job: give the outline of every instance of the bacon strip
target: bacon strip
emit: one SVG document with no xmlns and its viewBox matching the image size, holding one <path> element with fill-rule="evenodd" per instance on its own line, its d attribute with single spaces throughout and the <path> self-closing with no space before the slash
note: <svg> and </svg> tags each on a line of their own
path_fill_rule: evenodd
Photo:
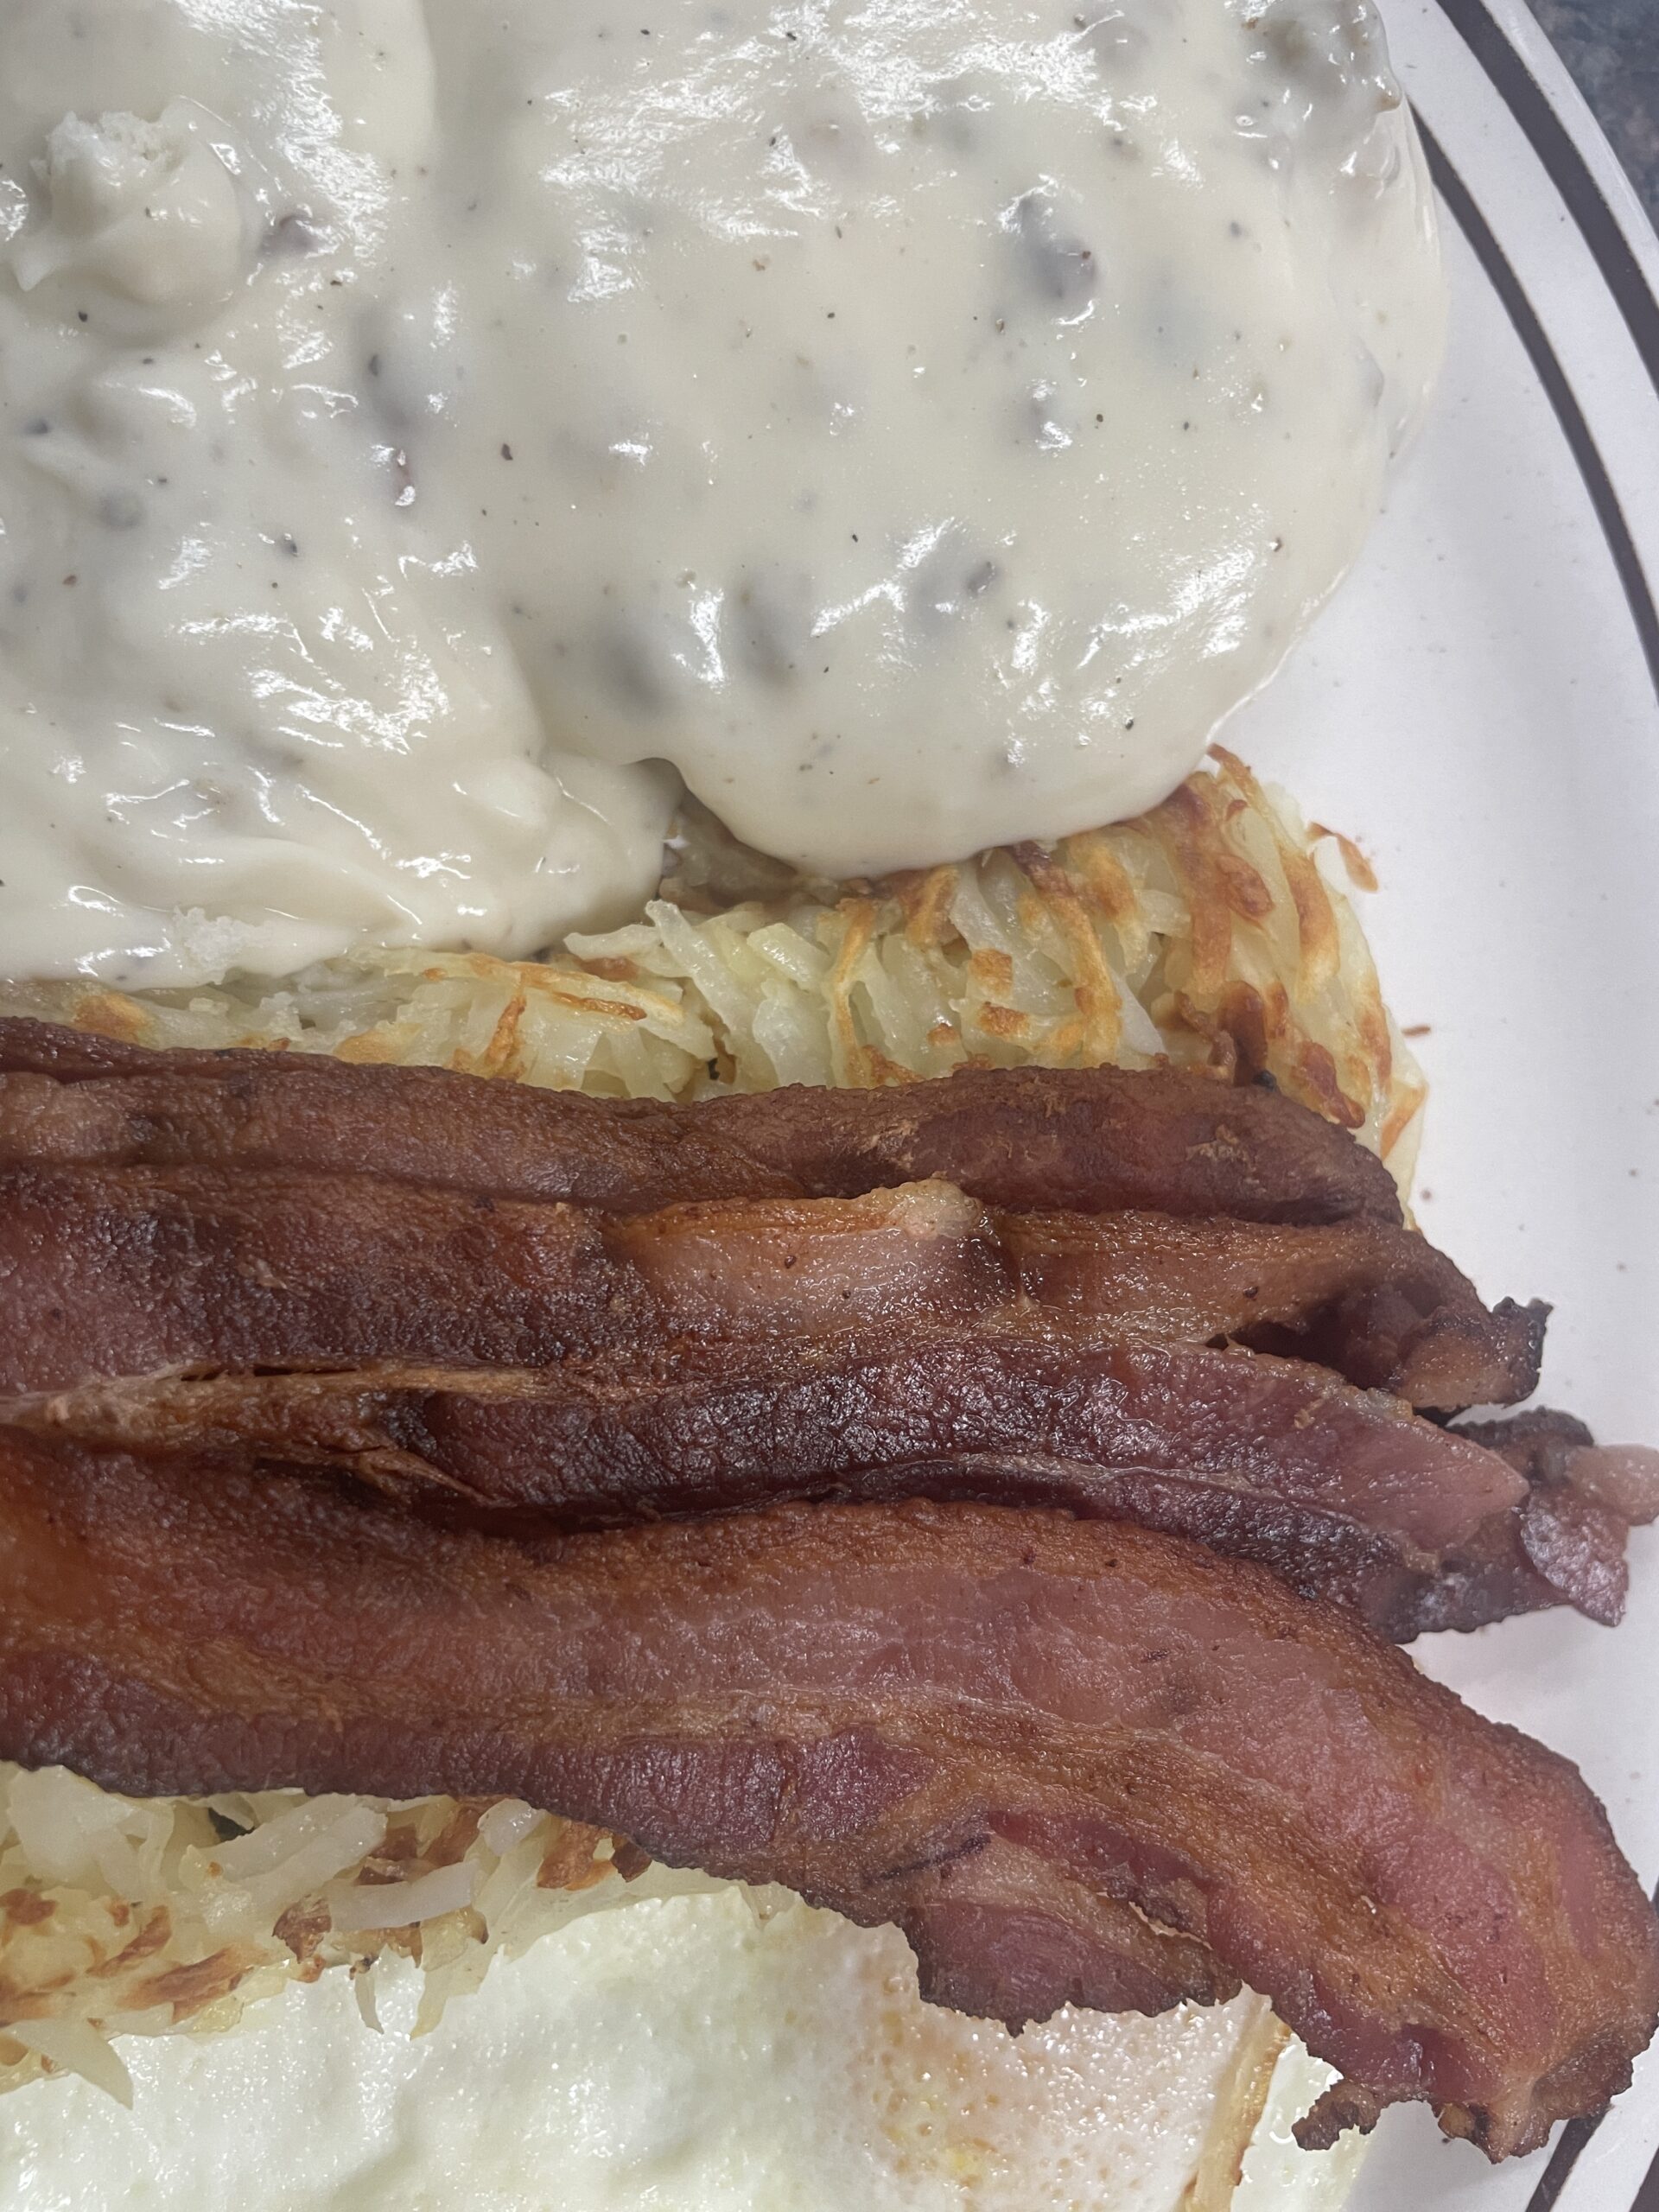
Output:
<svg viewBox="0 0 1659 2212">
<path fill-rule="evenodd" d="M 342 1366 L 388 1359 L 518 1365 L 683 1334 L 819 1336 L 849 1326 L 1042 1309 L 1116 1338 L 1187 1340 L 1262 1336 L 1327 1359 L 1356 1380 L 1437 1408 L 1503 1401 L 1533 1387 L 1543 1309 L 1485 1311 L 1464 1276 L 1414 1232 L 1365 1221 L 1313 1229 L 1122 1213 L 1103 1217 L 995 1213 L 945 1184 L 918 1185 L 849 1200 L 720 1200 L 635 1217 L 348 1177 L 213 1169 L 55 1170 L 29 1166 L 0 1171 L 0 1390 L 54 1390 L 92 1376 L 194 1367 Z"/>
<path fill-rule="evenodd" d="M 564 1362 L 549 1370 L 377 1368 L 341 1373 L 124 1379 L 32 1401 L 0 1402 L 0 1421 L 102 1449 L 229 1453 L 344 1465 L 440 1520 L 527 1532 L 582 1529 L 753 1507 L 789 1498 L 927 1497 L 1050 1505 L 1178 1532 L 1271 1566 L 1303 1594 L 1341 1599 L 1396 1641 L 1567 1601 L 1607 1622 L 1623 1610 L 1626 1522 L 1560 1484 L 1539 1492 L 1497 1452 L 1303 1364 L 1188 1345 L 1101 1344 L 992 1320 L 956 1332 L 929 1325 L 814 1344 L 697 1343 Z M 1585 1570 L 1574 1553 L 1538 1560 L 1534 1516 L 1567 1503 L 1606 1536 Z"/>
<path fill-rule="evenodd" d="M 1305 1605 L 1268 1574 L 1152 1532 L 962 1505 L 800 1509 L 527 1544 L 451 1533 L 317 1483 L 53 1451 L 14 1436 L 0 1440 L 0 1756 L 72 1765 L 109 1786 L 139 1793 L 293 1787 L 391 1796 L 505 1793 L 632 1836 L 657 1859 L 793 1889 L 860 1922 L 894 1921 L 915 1944 L 929 1994 L 1019 2022 L 1069 2002 L 1118 2005 L 1246 1978 L 1344 2079 L 1302 2126 L 1313 2144 L 1397 2101 L 1420 2098 L 1496 2158 L 1535 2148 L 1558 2118 L 1593 2111 L 1624 2083 L 1659 2013 L 1659 1927 L 1592 1798 L 1564 1761 L 1474 1714 L 1334 1608 Z M 1116 1902 L 1185 1939 L 1135 1938 Z"/>
<path fill-rule="evenodd" d="M 248 1052 L 160 1053 L 23 1020 L 0 1020 L 0 1159 L 93 1166 L 233 1165 L 264 1170 L 366 1173 L 505 1198 L 556 1199 L 632 1213 L 708 1198 L 858 1195 L 872 1189 L 939 1178 L 994 1205 L 1101 1211 L 1128 1209 L 1313 1224 L 1362 1217 L 1398 1223 L 1400 1199 L 1389 1172 L 1346 1134 L 1289 1099 L 1263 1088 L 1233 1089 L 1192 1071 L 978 1070 L 874 1092 L 803 1086 L 687 1104 L 601 1100 L 429 1069 L 349 1065 L 325 1056 Z"/>
<path fill-rule="evenodd" d="M 823 1488 L 892 1493 L 907 1461 L 916 1492 L 1052 1498 L 1185 1531 L 1279 1567 L 1300 1588 L 1343 1597 L 1392 1636 L 1466 1625 L 1565 1599 L 1605 1621 L 1623 1610 L 1624 1525 L 1611 1511 L 1532 1510 L 1526 1486 L 1489 1454 L 1343 1388 L 1317 1367 L 1198 1352 L 1206 1338 L 1271 1332 L 1409 1392 L 1484 1338 L 1489 1398 L 1535 1335 L 1534 1316 L 1487 1315 L 1464 1278 L 1414 1233 L 1366 1221 L 1313 1228 L 1168 1218 L 996 1213 L 938 1184 L 841 1200 L 715 1201 L 634 1217 L 347 1177 L 210 1169 L 47 1170 L 0 1173 L 0 1389 L 17 1395 L 73 1392 L 87 1380 L 205 1370 L 353 1370 L 370 1363 L 532 1369 L 615 1351 L 658 1461 L 613 1425 L 569 1459 L 575 1379 L 507 1414 L 482 1386 L 448 1385 L 447 1430 L 474 1438 L 470 1470 L 432 1466 L 493 1503 L 583 1520 L 746 1503 Z M 236 1401 L 243 1444 L 299 1450 L 296 1409 L 256 1385 Z M 735 1375 L 738 1344 L 777 1339 L 770 1366 L 715 1407 L 709 1378 Z M 833 1348 L 854 1328 L 911 1339 L 897 1363 Z M 82 1406 L 52 1416 L 99 1440 L 137 1441 Z M 710 1420 L 727 1440 L 715 1460 L 683 1440 Z M 206 1400 L 176 1392 L 168 1421 Z"/>
</svg>

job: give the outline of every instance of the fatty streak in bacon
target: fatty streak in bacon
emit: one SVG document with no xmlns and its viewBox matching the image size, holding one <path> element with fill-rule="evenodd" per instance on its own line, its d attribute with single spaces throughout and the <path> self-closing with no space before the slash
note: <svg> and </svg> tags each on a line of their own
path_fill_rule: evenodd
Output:
<svg viewBox="0 0 1659 2212">
<path fill-rule="evenodd" d="M 968 1506 L 800 1508 L 529 1544 L 445 1532 L 325 1484 L 52 1450 L 14 1434 L 0 1440 L 0 1756 L 73 1768 L 135 1794 L 289 1787 L 391 1796 L 505 1794 L 632 1837 L 657 1859 L 794 1890 L 859 1922 L 893 1921 L 912 1936 L 931 1994 L 1020 2022 L 1067 2001 L 1120 2005 L 1138 1976 L 1147 2001 L 1244 1978 L 1347 2080 L 1303 2125 L 1316 2143 L 1349 2115 L 1415 2097 L 1497 2157 L 1535 2148 L 1558 2118 L 1593 2111 L 1624 2084 L 1659 2012 L 1659 1929 L 1597 1805 L 1566 1762 L 1473 1714 L 1337 1609 L 1304 1605 L 1268 1573 L 1149 1531 Z M 1105 1904 L 1133 1908 L 1182 1938 L 1134 1940 Z"/>
<path fill-rule="evenodd" d="M 1590 1429 L 1574 1416 L 1540 1406 L 1499 1420 L 1459 1421 L 1455 1433 L 1502 1455 L 1536 1491 L 1568 1491 L 1605 1508 L 1630 1525 L 1659 1520 L 1659 1451 L 1649 1446 L 1599 1446 Z"/>
<path fill-rule="evenodd" d="M 1508 1552 L 1517 1548 L 1538 1583 L 1566 1596 L 1592 1618 L 1612 1624 L 1621 1618 L 1629 1582 L 1624 1548 L 1630 1528 L 1659 1520 L 1659 1451 L 1642 1446 L 1598 1446 L 1588 1427 L 1573 1417 L 1542 1407 L 1500 1421 L 1461 1423 L 1453 1433 L 1503 1457 L 1529 1484 Z"/>
<path fill-rule="evenodd" d="M 340 1367 L 383 1359 L 433 1359 L 477 1365 L 542 1365 L 572 1353 L 650 1344 L 701 1327 L 716 1334 L 823 1332 L 864 1310 L 894 1318 L 934 1307 L 969 1314 L 997 1304 L 1007 1289 L 996 1251 L 959 1233 L 967 1200 L 934 1189 L 817 1211 L 795 1203 L 734 1202 L 721 1210 L 728 1234 L 710 1236 L 703 1209 L 631 1219 L 565 1205 L 506 1202 L 355 1177 L 187 1169 L 51 1172 L 23 1168 L 0 1173 L 0 1389 L 49 1391 L 94 1376 L 194 1368 Z"/>
<path fill-rule="evenodd" d="M 62 1170 L 28 1166 L 0 1171 L 0 1389 L 51 1391 L 92 1376 L 175 1368 L 322 1366 L 391 1359 L 534 1365 L 569 1354 L 685 1333 L 817 1337 L 847 1327 L 1040 1307 L 1118 1338 L 1205 1340 L 1268 1329 L 1411 1400 L 1445 1380 L 1444 1344 L 1466 1364 L 1478 1339 L 1481 1395 L 1490 1402 L 1531 1385 L 1533 1322 L 1507 1308 L 1489 1315 L 1459 1271 L 1413 1232 L 1366 1222 L 1315 1229 L 1122 1214 L 1097 1217 L 993 1212 L 945 1184 L 918 1185 L 849 1200 L 709 1202 L 633 1217 L 346 1177 L 212 1169 Z M 1388 1305 L 1389 1316 L 1369 1331 L 1356 1318 Z"/>
<path fill-rule="evenodd" d="M 107 1166 L 238 1165 L 251 1169 L 367 1173 L 505 1198 L 556 1199 L 634 1213 L 702 1198 L 842 1196 L 938 1178 L 991 1205 L 1096 1211 L 1133 1209 L 1291 1223 L 1401 1219 L 1398 1193 L 1384 1166 L 1343 1132 L 1281 1094 L 1176 1070 L 976 1070 L 872 1092 L 803 1085 L 684 1104 L 598 1099 L 435 1070 L 349 1065 L 326 1056 L 257 1052 L 156 1052 L 31 1021 L 0 1020 L 0 1160 Z"/>
<path fill-rule="evenodd" d="M 1271 1566 L 1306 1595 L 1340 1599 L 1396 1640 L 1586 1597 L 1599 1619 L 1622 1603 L 1623 1582 L 1558 1586 L 1535 1569 L 1522 1540 L 1529 1487 L 1501 1456 L 1305 1364 L 1187 1345 L 1096 1344 L 1070 1332 L 989 1320 L 953 1331 L 931 1325 L 816 1344 L 688 1342 L 525 1370 L 381 1369 L 345 1374 L 129 1379 L 32 1401 L 0 1402 L 0 1419 L 92 1446 L 163 1453 L 198 1450 L 344 1464 L 447 1523 L 565 1531 L 753 1507 L 787 1498 L 932 1497 L 1050 1505 L 1179 1532 Z"/>
</svg>

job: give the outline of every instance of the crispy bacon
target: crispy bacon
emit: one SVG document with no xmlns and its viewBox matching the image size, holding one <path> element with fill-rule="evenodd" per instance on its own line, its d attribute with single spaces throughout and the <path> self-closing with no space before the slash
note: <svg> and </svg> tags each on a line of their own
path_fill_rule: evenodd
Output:
<svg viewBox="0 0 1659 2212">
<path fill-rule="evenodd" d="M 1659 1520 L 1659 1451 L 1640 1446 L 1598 1446 L 1588 1427 L 1572 1416 L 1539 1407 L 1502 1421 L 1460 1423 L 1454 1433 L 1500 1454 L 1527 1479 L 1529 1492 L 1515 1527 L 1513 1543 L 1491 1527 L 1485 1541 L 1512 1558 L 1515 1543 L 1535 1576 L 1592 1618 L 1611 1625 L 1621 1618 L 1629 1580 L 1624 1549 L 1630 1528 Z"/>
<path fill-rule="evenodd" d="M 1040 1309 L 1117 1339 L 1195 1341 L 1239 1336 L 1300 1346 L 1366 1384 L 1440 1408 L 1509 1399 L 1533 1387 L 1542 1311 L 1486 1310 L 1459 1272 L 1415 1233 L 1368 1221 L 1313 1228 L 1125 1214 L 1096 1216 L 995 1213 L 944 1183 L 911 1185 L 850 1199 L 715 1201 L 634 1217 L 351 1177 L 213 1168 L 70 1170 L 29 1166 L 0 1171 L 0 1389 L 51 1391 L 92 1376 L 192 1367 L 347 1366 L 372 1359 L 532 1365 L 626 1342 L 642 1347 L 690 1332 L 732 1337 L 786 1333 L 804 1341 L 847 1327 Z"/>
<path fill-rule="evenodd" d="M 1047 1498 L 1185 1531 L 1274 1565 L 1301 1589 L 1341 1597 L 1399 1638 L 1566 1600 L 1611 1621 L 1623 1607 L 1624 1527 L 1612 1513 L 1553 1499 L 1540 1504 L 1492 1455 L 1344 1387 L 1317 1365 L 1199 1350 L 1225 1336 L 1296 1342 L 1409 1397 L 1479 1352 L 1489 1399 L 1529 1381 L 1535 1316 L 1485 1310 L 1458 1270 L 1411 1231 L 1364 1220 L 1323 1226 L 995 1211 L 939 1183 L 836 1200 L 717 1200 L 634 1217 L 353 1177 L 211 1168 L 69 1170 L 23 1166 L 0 1173 L 0 1390 L 37 1395 L 73 1392 L 89 1380 L 207 1371 L 355 1370 L 367 1364 L 526 1370 L 614 1353 L 634 1402 L 591 1427 L 603 1385 L 550 1379 L 537 1403 L 454 1380 L 423 1395 L 461 1467 L 435 1450 L 427 1471 L 490 1504 L 582 1522 L 739 1505 L 824 1490 Z M 346 1402 L 257 1385 L 226 1394 L 245 1446 L 300 1450 L 299 1423 Z M 181 1389 L 170 1402 L 113 1396 L 86 1433 L 110 1440 L 111 1408 L 175 1421 L 207 1398 Z M 776 1341 L 740 1386 L 737 1345 Z M 373 1454 L 317 1433 L 305 1448 Z M 714 1459 L 694 1440 L 700 1423 L 726 1441 Z M 385 1398 L 374 1420 L 406 1424 L 408 1408 Z M 879 1330 L 884 1357 L 840 1340 Z M 585 1404 L 590 1429 L 578 1449 L 569 1423 Z M 85 1399 L 58 1421 L 92 1421 Z"/>
<path fill-rule="evenodd" d="M 1141 1337 L 1192 1342 L 1230 1336 L 1253 1347 L 1319 1361 L 1363 1388 L 1385 1390 L 1416 1407 L 1450 1413 L 1471 1406 L 1516 1404 L 1536 1389 L 1548 1307 L 1506 1300 L 1490 1311 L 1452 1262 L 1416 1232 L 1365 1220 L 1320 1227 L 1249 1224 L 1226 1219 L 1197 1222 L 1129 1212 L 1101 1218 L 1065 1213 L 1001 1214 L 991 1220 L 1025 1295 L 1052 1308 L 1109 1318 L 1114 1328 Z"/>
<path fill-rule="evenodd" d="M 1615 1621 L 1624 1603 L 1625 1524 L 1559 1484 L 1541 1498 L 1552 1516 L 1566 1501 L 1605 1518 L 1609 1541 L 1586 1571 L 1575 1552 L 1535 1560 L 1539 1496 L 1503 1456 L 1305 1364 L 1185 1344 L 1093 1343 L 1063 1328 L 1012 1326 L 995 1319 L 954 1332 L 930 1325 L 815 1344 L 690 1342 L 526 1370 L 382 1368 L 331 1374 L 130 1378 L 34 1400 L 0 1402 L 0 1421 L 95 1446 L 165 1454 L 200 1450 L 346 1465 L 446 1523 L 561 1532 L 748 1508 L 788 1498 L 930 1497 L 1050 1505 L 1171 1530 L 1271 1566 L 1303 1594 L 1341 1599 L 1397 1641 L 1563 1602 Z"/>
<path fill-rule="evenodd" d="M 1457 1434 L 1501 1453 L 1534 1488 L 1558 1492 L 1567 1491 L 1611 1510 L 1630 1525 L 1659 1520 L 1659 1451 L 1643 1446 L 1598 1446 L 1590 1429 L 1575 1417 L 1541 1406 L 1500 1420 L 1459 1422 Z"/>
<path fill-rule="evenodd" d="M 1253 1985 L 1344 2079 L 1301 2126 L 1312 2143 L 1395 2101 L 1420 2098 L 1496 2158 L 1534 2148 L 1560 2117 L 1593 2111 L 1624 2083 L 1659 2012 L 1659 1927 L 1593 1800 L 1566 1762 L 1475 1715 L 1335 1608 L 1306 1605 L 1268 1573 L 1149 1531 L 968 1505 L 800 1508 L 531 1543 L 447 1532 L 326 1483 L 54 1450 L 13 1434 L 0 1439 L 0 1753 L 140 1793 L 296 1787 L 389 1796 L 508 1794 L 631 1836 L 656 1859 L 759 1883 L 778 1881 L 861 1923 L 895 1922 L 912 1940 L 931 1996 L 1019 2023 L 1068 2002 L 1121 2006 Z"/>
<path fill-rule="evenodd" d="M 690 1104 L 601 1100 L 429 1069 L 349 1065 L 324 1056 L 252 1052 L 157 1052 L 31 1021 L 0 1020 L 0 1159 L 98 1166 L 232 1165 L 263 1170 L 368 1173 L 505 1198 L 556 1199 L 631 1212 L 709 1198 L 854 1195 L 930 1178 L 949 1180 L 990 1205 L 1099 1211 L 1125 1208 L 1294 1224 L 1402 1217 L 1389 1172 L 1348 1135 L 1287 1097 L 1261 1088 L 1232 1089 L 1195 1071 L 963 1070 L 950 1077 L 871 1091 L 799 1086 Z"/>
</svg>

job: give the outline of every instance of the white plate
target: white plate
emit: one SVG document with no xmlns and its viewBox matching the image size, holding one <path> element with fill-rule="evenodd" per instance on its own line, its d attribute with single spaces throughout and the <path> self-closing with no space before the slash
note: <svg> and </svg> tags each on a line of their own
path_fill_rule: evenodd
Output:
<svg viewBox="0 0 1659 2212">
<path fill-rule="evenodd" d="M 1232 726 L 1228 741 L 1321 820 L 1356 833 L 1377 862 L 1385 890 L 1366 918 L 1386 986 L 1435 1085 L 1421 1176 L 1423 1222 L 1489 1293 L 1554 1300 L 1545 1394 L 1616 1440 L 1659 1437 L 1659 245 L 1583 104 L 1519 0 L 1382 0 L 1399 72 L 1436 144 L 1455 302 L 1452 359 L 1435 413 L 1358 570 L 1275 685 Z M 1612 1634 L 1562 1611 L 1417 1646 L 1417 1656 L 1490 1714 L 1516 1722 L 1579 1761 L 1650 1885 L 1659 1865 L 1659 1529 L 1636 1537 L 1630 1618 Z M 1466 2146 L 1445 2145 L 1421 2110 L 1386 2116 L 1351 2212 L 1630 2212 L 1659 2146 L 1659 2056 L 1649 2056 L 1632 2089 L 1596 2129 L 1576 2125 L 1537 2158 L 1494 2171 Z"/>
<path fill-rule="evenodd" d="M 1455 305 L 1451 360 L 1433 416 L 1359 569 L 1281 679 L 1235 725 L 1228 741 L 1323 819 L 1357 834 L 1377 861 L 1384 889 L 1367 915 L 1385 987 L 1402 1023 L 1429 1025 L 1416 1046 L 1434 1086 L 1421 1171 L 1423 1223 L 1489 1293 L 1554 1300 L 1544 1395 L 1615 1440 L 1659 1439 L 1659 245 L 1591 116 L 1519 0 L 1382 0 L 1400 74 L 1435 145 Z M 1630 1615 L 1614 1634 L 1561 1612 L 1417 1646 L 1418 1657 L 1488 1713 L 1526 1727 L 1579 1762 L 1648 1882 L 1659 1870 L 1659 1529 L 1636 1537 Z M 1393 2113 L 1382 2126 L 1353 2212 L 1628 2212 L 1659 2147 L 1659 2058 L 1653 2054 L 1601 2126 L 1566 2130 L 1547 2154 L 1494 2171 L 1467 2147 L 1441 2145 L 1425 2113 Z"/>
</svg>

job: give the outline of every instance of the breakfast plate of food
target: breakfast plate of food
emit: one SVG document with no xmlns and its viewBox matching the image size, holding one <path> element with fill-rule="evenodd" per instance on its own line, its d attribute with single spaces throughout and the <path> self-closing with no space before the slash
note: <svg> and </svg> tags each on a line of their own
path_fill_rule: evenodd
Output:
<svg viewBox="0 0 1659 2212">
<path fill-rule="evenodd" d="M 1659 247 L 1530 19 L 1490 0 L 0 0 L 0 2210 L 772 2212 L 1628 2212 L 1658 2149 L 1659 1406 L 1648 1341 L 1658 1283 Z"/>
</svg>

